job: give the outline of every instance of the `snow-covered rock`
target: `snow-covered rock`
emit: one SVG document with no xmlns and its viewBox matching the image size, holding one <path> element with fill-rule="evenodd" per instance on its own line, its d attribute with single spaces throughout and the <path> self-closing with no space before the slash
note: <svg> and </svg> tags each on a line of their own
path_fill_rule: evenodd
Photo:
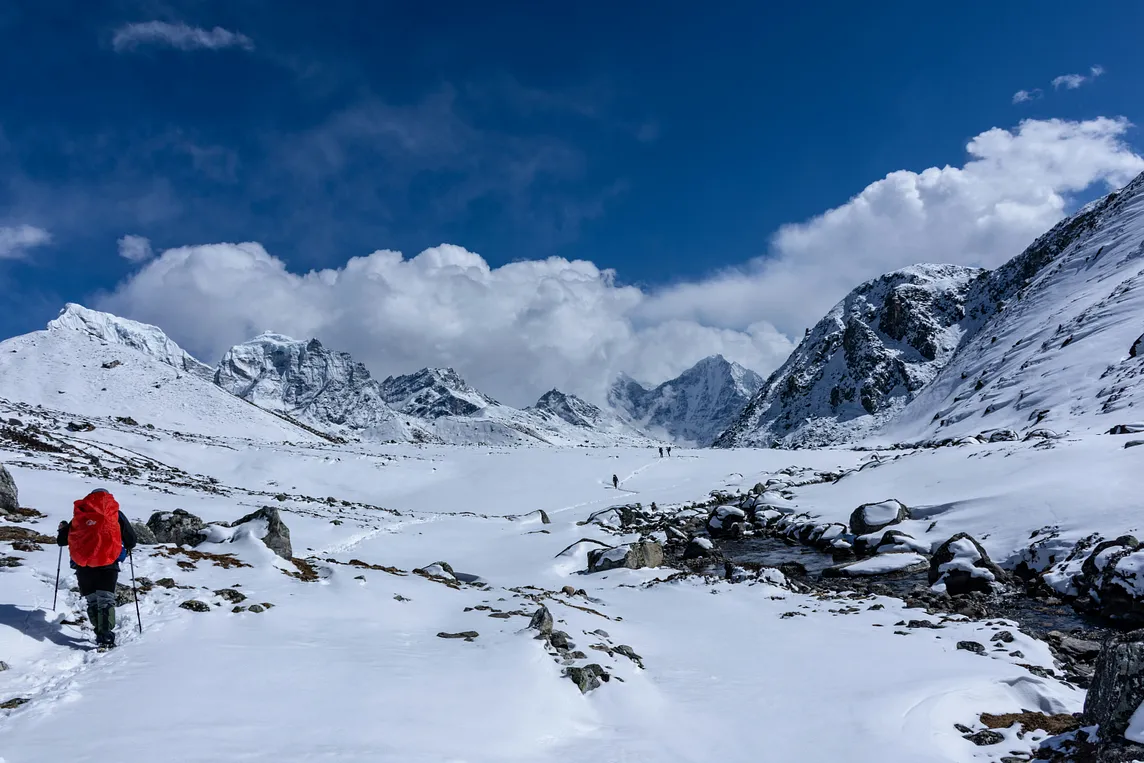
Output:
<svg viewBox="0 0 1144 763">
<path fill-rule="evenodd" d="M 534 406 L 524 409 L 527 413 L 546 421 L 557 423 L 561 422 L 582 429 L 600 433 L 611 434 L 642 441 L 646 439 L 642 434 L 616 414 L 610 411 L 606 411 L 576 396 L 553 389 L 541 396 Z"/>
<path fill-rule="evenodd" d="M 73 331 L 83 333 L 110 344 L 128 347 L 175 368 L 208 380 L 213 377 L 213 369 L 194 358 L 175 343 L 158 327 L 90 309 L 74 303 L 68 303 L 56 318 L 48 323 L 48 331 Z"/>
<path fill-rule="evenodd" d="M 624 374 L 615 381 L 608 393 L 608 404 L 631 420 L 638 429 L 653 436 L 662 436 L 677 442 L 705 446 L 709 445 L 740 415 L 750 398 L 762 385 L 762 378 L 752 371 L 719 355 L 714 355 L 702 360 L 676 378 L 649 389 Z"/>
<path fill-rule="evenodd" d="M 910 517 L 908 506 L 895 499 L 891 499 L 880 502 L 865 504 L 854 510 L 849 519 L 850 531 L 859 536 L 876 532 L 894 524 L 899 523 Z"/>
<path fill-rule="evenodd" d="M 925 557 L 916 553 L 896 553 L 875 556 L 864 560 L 831 567 L 823 571 L 823 577 L 867 577 L 899 573 L 917 572 L 926 569 L 929 563 Z"/>
<path fill-rule="evenodd" d="M 915 265 L 859 285 L 809 331 L 787 361 L 767 379 L 743 412 L 715 442 L 717 447 L 774 446 L 821 446 L 854 440 L 890 420 L 948 363 L 964 335 L 965 306 L 970 283 L 983 271 L 951 265 Z"/>
<path fill-rule="evenodd" d="M 659 543 L 651 541 L 643 541 L 608 549 L 594 549 L 588 552 L 588 572 L 600 572 L 620 568 L 639 569 L 647 567 L 661 567 L 664 560 L 662 547 Z"/>
<path fill-rule="evenodd" d="M 973 538 L 965 533 L 958 533 L 940 545 L 934 553 L 929 565 L 929 582 L 935 590 L 953 595 L 963 594 L 973 591 L 991 592 L 993 585 L 1004 578 L 1004 574 L 992 561 L 983 547 Z"/>
</svg>

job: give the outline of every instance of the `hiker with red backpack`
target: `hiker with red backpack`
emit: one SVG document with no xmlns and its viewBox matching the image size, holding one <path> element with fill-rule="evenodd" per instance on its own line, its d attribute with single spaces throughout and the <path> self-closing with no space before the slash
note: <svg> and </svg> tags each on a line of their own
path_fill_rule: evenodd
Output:
<svg viewBox="0 0 1144 763">
<path fill-rule="evenodd" d="M 59 524 L 57 542 L 60 547 L 68 546 L 71 566 L 75 570 L 80 592 L 87 600 L 87 613 L 95 631 L 97 645 L 104 648 L 115 647 L 115 614 L 116 592 L 119 564 L 137 543 L 136 533 L 110 492 L 103 489 L 96 489 L 82 499 L 74 502 L 74 514 L 71 522 L 64 521 Z"/>
</svg>

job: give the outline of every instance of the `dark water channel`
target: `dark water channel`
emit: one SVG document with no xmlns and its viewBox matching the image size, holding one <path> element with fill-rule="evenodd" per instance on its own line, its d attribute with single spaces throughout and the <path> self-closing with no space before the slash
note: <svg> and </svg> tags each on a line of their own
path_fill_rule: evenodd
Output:
<svg viewBox="0 0 1144 763">
<path fill-rule="evenodd" d="M 927 571 L 856 578 L 833 578 L 823 581 L 822 572 L 836 563 L 831 555 L 805 545 L 789 542 L 785 538 L 765 536 L 717 542 L 726 560 L 741 565 L 776 567 L 793 562 L 805 568 L 808 580 L 817 586 L 840 590 L 857 590 L 908 599 L 930 589 Z M 1054 599 L 1045 600 L 1031 597 L 1019 589 L 989 598 L 986 606 L 989 618 L 1013 620 L 1025 632 L 1042 640 L 1052 630 L 1098 640 L 1121 630 L 1114 625 L 1078 613 L 1069 605 Z"/>
</svg>

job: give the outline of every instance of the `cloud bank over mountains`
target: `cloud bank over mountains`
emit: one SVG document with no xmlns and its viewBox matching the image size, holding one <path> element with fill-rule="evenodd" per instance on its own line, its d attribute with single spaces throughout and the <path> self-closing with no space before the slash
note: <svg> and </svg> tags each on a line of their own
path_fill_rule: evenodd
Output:
<svg viewBox="0 0 1144 763">
<path fill-rule="evenodd" d="M 100 296 L 93 306 L 159 325 L 201 359 L 213 363 L 227 347 L 269 329 L 303 338 L 316 337 L 332 348 L 349 351 L 381 376 L 428 366 L 453 366 L 476 386 L 512 405 L 524 405 L 554 386 L 599 402 L 607 385 L 620 370 L 651 383 L 673 376 L 714 352 L 765 374 L 781 363 L 807 328 L 859 282 L 920 261 L 993 267 L 1014 256 L 1067 212 L 1075 196 L 1095 186 L 1112 190 L 1144 169 L 1144 161 L 1124 140 L 1130 125 L 1123 119 L 1098 118 L 1086 121 L 1027 120 L 1011 131 L 994 127 L 969 141 L 964 165 L 892 172 L 841 205 L 807 221 L 782 227 L 768 243 L 760 242 L 761 257 L 701 280 L 648 289 L 622 283 L 622 276 L 587 261 L 554 257 L 490 267 L 483 257 L 458 246 L 443 244 L 409 258 L 387 249 L 352 259 L 339 268 L 297 274 L 257 243 L 221 243 L 170 249 L 145 263 L 112 292 Z"/>
</svg>

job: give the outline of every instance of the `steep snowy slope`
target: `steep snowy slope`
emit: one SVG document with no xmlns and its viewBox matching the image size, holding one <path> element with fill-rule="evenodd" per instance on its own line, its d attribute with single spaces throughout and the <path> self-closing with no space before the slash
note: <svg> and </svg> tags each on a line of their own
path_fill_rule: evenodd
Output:
<svg viewBox="0 0 1144 763">
<path fill-rule="evenodd" d="M 63 329 L 86 333 L 109 344 L 117 344 L 129 347 L 178 369 L 208 380 L 212 379 L 213 369 L 192 357 L 167 336 L 162 330 L 154 326 L 122 318 L 111 314 L 88 309 L 78 304 L 68 303 L 58 316 L 48 324 L 48 330 Z"/>
<path fill-rule="evenodd" d="M 70 321 L 55 320 L 48 329 L 9 339 L 0 344 L 0 397 L 70 413 L 82 422 L 87 417 L 129 417 L 142 425 L 195 434 L 299 442 L 318 438 L 270 413 L 235 398 L 199 376 L 173 367 L 166 358 L 161 359 L 126 342 L 102 340 L 83 328 L 73 330 Z M 176 346 L 159 333 L 146 348 Z"/>
<path fill-rule="evenodd" d="M 222 389 L 262 408 L 287 414 L 323 431 L 361 436 L 384 441 L 409 441 L 424 439 L 415 427 L 389 407 L 385 401 L 379 384 L 364 366 L 347 354 L 328 350 L 318 340 L 302 341 L 271 333 L 266 334 L 231 348 L 224 356 L 214 374 L 214 381 Z"/>
<path fill-rule="evenodd" d="M 763 380 L 759 375 L 717 354 L 702 360 L 679 376 L 649 390 L 626 375 L 621 375 L 609 390 L 607 403 L 628 418 L 642 431 L 679 442 L 707 446 L 738 417 L 753 394 L 762 386 Z"/>
<path fill-rule="evenodd" d="M 1049 231 L 1019 256 L 974 286 L 967 307 L 983 324 L 930 386 L 920 394 L 879 437 L 892 440 L 966 435 L 997 428 L 1011 428 L 1021 433 L 1035 427 L 1062 430 L 1106 430 L 1119 423 L 1144 421 L 1144 357 L 1132 355 L 1144 329 L 1144 174 L 1117 193 L 1095 202 Z"/>
<path fill-rule="evenodd" d="M 740 416 L 717 441 L 716 446 L 820 446 L 849 441 L 866 433 L 891 418 L 948 363 L 965 332 L 965 304 L 971 281 L 983 271 L 949 265 L 916 265 L 864 283 L 834 307 L 805 337 L 783 366 L 773 373 Z"/>
</svg>

